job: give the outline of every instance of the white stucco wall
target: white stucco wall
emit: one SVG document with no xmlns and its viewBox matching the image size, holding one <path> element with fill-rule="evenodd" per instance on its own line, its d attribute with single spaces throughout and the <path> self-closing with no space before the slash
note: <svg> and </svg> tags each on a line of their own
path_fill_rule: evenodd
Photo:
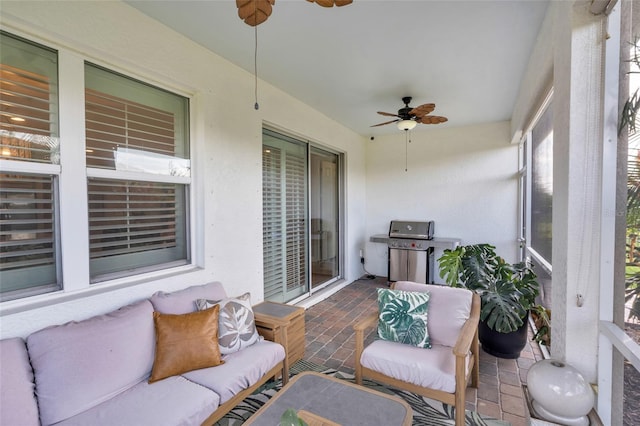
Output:
<svg viewBox="0 0 640 426">
<path fill-rule="evenodd" d="M 375 234 L 388 234 L 390 220 L 433 220 L 435 224 L 435 237 L 459 237 L 463 244 L 490 243 L 496 246 L 499 253 L 509 261 L 517 260 L 518 148 L 510 143 L 509 121 L 462 127 L 432 127 L 411 132 L 411 141 L 408 145 L 407 168 L 405 173 L 405 135 L 401 133 L 377 138 L 367 142 L 367 238 Z M 366 267 L 369 273 L 387 276 L 387 247 L 383 244 L 366 242 Z M 435 272 L 435 282 L 443 282 Z M 435 252 L 436 259 L 442 254 L 441 250 Z"/>
<path fill-rule="evenodd" d="M 86 288 L 86 283 L 67 283 L 68 287 L 81 287 L 73 294 L 47 295 L 1 304 L 0 337 L 22 336 L 48 325 L 85 318 L 149 296 L 157 290 L 169 291 L 214 280 L 222 281 L 230 295 L 250 291 L 254 303 L 263 299 L 261 168 L 262 123 L 268 123 L 344 153 L 346 162 L 346 280 L 351 281 L 360 275 L 358 251 L 364 233 L 365 197 L 365 143 L 363 138 L 279 90 L 263 82 L 259 86 L 260 110 L 254 111 L 253 76 L 121 2 L 3 2 L 0 20 L 3 29 L 51 46 L 124 73 L 192 96 L 192 156 L 194 160 L 196 269 L 169 277 L 151 278 L 134 286 L 118 289 L 102 284 L 102 288 L 110 290 L 99 294 Z M 61 133 L 61 144 L 69 143 Z"/>
</svg>

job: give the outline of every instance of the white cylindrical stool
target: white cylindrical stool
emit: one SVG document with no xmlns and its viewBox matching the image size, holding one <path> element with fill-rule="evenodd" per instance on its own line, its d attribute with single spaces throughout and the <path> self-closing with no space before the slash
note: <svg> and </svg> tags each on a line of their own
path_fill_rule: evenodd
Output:
<svg viewBox="0 0 640 426">
<path fill-rule="evenodd" d="M 594 394 L 592 388 L 579 371 L 573 367 L 558 360 L 548 359 L 534 363 L 527 373 L 527 388 L 532 400 L 532 406 L 536 414 L 542 419 L 570 426 L 589 426 L 589 420 L 587 416 L 594 404 Z"/>
</svg>

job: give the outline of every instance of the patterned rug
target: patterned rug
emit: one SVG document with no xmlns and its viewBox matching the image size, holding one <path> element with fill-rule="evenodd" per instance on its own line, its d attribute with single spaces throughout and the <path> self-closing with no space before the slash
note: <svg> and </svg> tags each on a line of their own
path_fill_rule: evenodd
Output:
<svg viewBox="0 0 640 426">
<path fill-rule="evenodd" d="M 443 403 L 408 392 L 390 388 L 372 381 L 364 380 L 363 384 L 367 387 L 381 392 L 397 396 L 405 400 L 411 407 L 413 411 L 413 426 L 451 426 L 455 424 L 453 407 Z M 268 383 L 255 393 L 245 399 L 216 424 L 216 426 L 240 426 L 282 388 L 282 383 L 279 381 L 274 383 Z M 354 375 L 308 362 L 304 360 L 299 360 L 290 369 L 291 376 L 304 371 L 313 371 L 322 373 L 354 383 Z M 472 411 L 466 410 L 466 426 L 507 426 L 511 423 L 484 416 Z"/>
</svg>

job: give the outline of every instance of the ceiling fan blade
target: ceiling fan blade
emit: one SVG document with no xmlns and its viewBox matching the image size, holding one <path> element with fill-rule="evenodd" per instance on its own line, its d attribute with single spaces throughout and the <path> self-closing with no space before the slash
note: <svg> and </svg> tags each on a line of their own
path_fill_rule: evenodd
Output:
<svg viewBox="0 0 640 426">
<path fill-rule="evenodd" d="M 392 123 L 400 121 L 399 119 L 395 119 L 397 120 L 393 120 L 385 122 L 370 126 L 371 127 L 376 127 L 389 124 Z"/>
<path fill-rule="evenodd" d="M 397 114 L 384 112 L 378 111 L 377 113 L 384 116 L 396 117 L 400 117 Z"/>
<path fill-rule="evenodd" d="M 306 0 L 309 2 L 314 2 L 319 5 L 323 7 L 333 7 L 334 5 L 339 7 L 342 6 L 350 4 L 354 1 L 352 0 Z"/>
<path fill-rule="evenodd" d="M 448 121 L 449 120 L 445 117 L 441 116 L 425 116 L 423 117 L 418 117 L 417 116 L 416 121 L 423 124 L 438 124 L 443 123 Z"/>
<path fill-rule="evenodd" d="M 435 109 L 435 104 L 433 103 L 427 103 L 429 104 L 425 104 L 415 107 L 408 113 L 417 117 L 421 117 L 426 115 L 434 111 Z"/>
<path fill-rule="evenodd" d="M 272 7 L 275 3 L 275 0 L 236 0 L 236 4 L 238 9 L 238 15 L 247 25 L 256 26 L 267 20 L 267 18 L 272 14 Z"/>
</svg>

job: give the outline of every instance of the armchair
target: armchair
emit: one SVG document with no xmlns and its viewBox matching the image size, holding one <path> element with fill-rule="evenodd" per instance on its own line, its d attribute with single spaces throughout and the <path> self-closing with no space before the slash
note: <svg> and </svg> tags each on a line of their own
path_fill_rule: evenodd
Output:
<svg viewBox="0 0 640 426">
<path fill-rule="evenodd" d="M 479 378 L 478 362 L 479 362 L 478 326 L 480 311 L 480 300 L 478 295 L 466 289 L 402 281 L 398 281 L 391 286 L 397 290 L 430 292 L 427 328 L 432 345 L 430 350 L 400 343 L 383 340 L 376 340 L 364 348 L 365 330 L 378 324 L 378 312 L 372 314 L 354 326 L 356 340 L 355 361 L 356 383 L 361 385 L 363 377 L 391 386 L 444 402 L 455 407 L 455 426 L 465 425 L 465 393 L 469 380 L 472 387 L 477 387 Z"/>
</svg>

